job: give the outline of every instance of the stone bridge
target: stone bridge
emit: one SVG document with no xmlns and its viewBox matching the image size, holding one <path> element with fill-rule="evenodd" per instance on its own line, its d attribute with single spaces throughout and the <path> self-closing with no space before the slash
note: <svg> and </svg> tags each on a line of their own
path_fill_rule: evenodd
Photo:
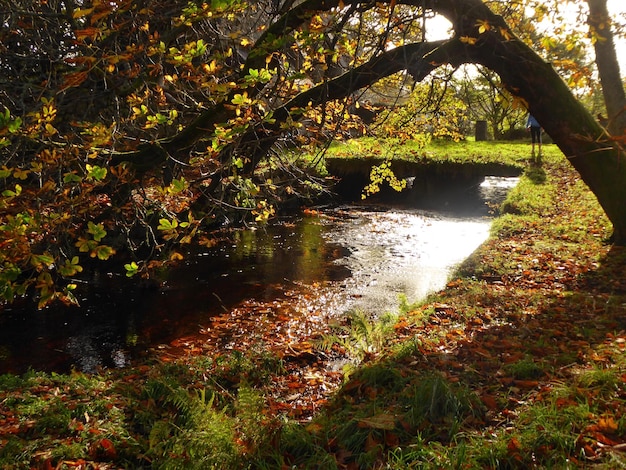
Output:
<svg viewBox="0 0 626 470">
<path fill-rule="evenodd" d="M 437 201 L 436 206 L 451 204 L 476 195 L 480 185 L 487 176 L 514 177 L 521 175 L 524 167 L 503 164 L 478 162 L 472 163 L 447 162 L 422 160 L 416 161 L 393 159 L 390 167 L 398 179 L 404 179 L 408 181 L 407 189 L 399 193 L 391 189 L 385 184 L 377 198 L 398 202 L 428 206 L 430 201 Z M 371 168 L 384 162 L 384 158 L 366 158 L 360 159 L 336 157 L 326 157 L 326 166 L 329 174 L 338 179 L 334 190 L 346 200 L 360 200 L 363 189 L 370 181 Z"/>
</svg>

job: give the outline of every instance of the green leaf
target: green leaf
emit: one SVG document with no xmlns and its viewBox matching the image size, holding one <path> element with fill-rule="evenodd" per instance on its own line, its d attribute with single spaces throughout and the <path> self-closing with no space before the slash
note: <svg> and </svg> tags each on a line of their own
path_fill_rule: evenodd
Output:
<svg viewBox="0 0 626 470">
<path fill-rule="evenodd" d="M 0 168 L 0 178 L 6 178 L 12 175 L 13 171 L 13 170 L 6 167 L 7 166 L 2 166 L 4 167 Z"/>
<path fill-rule="evenodd" d="M 242 94 L 235 94 L 234 98 L 231 100 L 232 104 L 237 105 L 246 105 L 251 103 L 252 102 L 248 97 L 247 93 Z"/>
<path fill-rule="evenodd" d="M 76 275 L 78 273 L 83 271 L 83 267 L 79 265 L 79 260 L 78 256 L 74 256 L 71 260 L 66 260 L 63 266 L 59 268 L 59 273 L 63 276 L 68 277 Z"/>
<path fill-rule="evenodd" d="M 178 226 L 178 221 L 174 219 L 171 222 L 167 219 L 163 218 L 159 220 L 158 230 L 164 231 L 168 231 L 176 229 Z"/>
<path fill-rule="evenodd" d="M 21 273 L 21 269 L 15 265 L 11 263 L 4 265 L 0 271 L 0 280 L 5 281 L 15 281 L 19 277 Z"/>
<path fill-rule="evenodd" d="M 106 260 L 115 253 L 115 250 L 111 247 L 105 245 L 101 245 L 96 248 L 96 249 L 92 251 L 91 255 L 92 257 L 96 256 L 101 260 Z"/>
<path fill-rule="evenodd" d="M 177 194 L 185 190 L 188 186 L 188 184 L 184 177 L 179 180 L 180 179 L 174 179 L 169 186 L 167 190 L 169 194 Z"/>
<path fill-rule="evenodd" d="M 101 223 L 97 224 L 97 225 L 90 221 L 88 223 L 88 227 L 87 232 L 91 234 L 94 240 L 98 242 L 102 240 L 106 235 L 107 233 L 105 229 L 104 231 L 103 224 Z"/>
<path fill-rule="evenodd" d="M 107 173 L 107 169 L 100 167 L 96 165 L 93 166 L 87 163 L 86 168 L 88 173 L 86 178 L 98 181 L 102 181 L 106 177 Z"/>
<path fill-rule="evenodd" d="M 35 267 L 47 267 L 53 264 L 54 264 L 54 259 L 52 256 L 44 254 L 40 254 L 42 255 L 32 255 L 31 260 L 31 264 Z"/>
<path fill-rule="evenodd" d="M 68 184 L 71 183 L 77 183 L 81 182 L 82 178 L 75 173 L 73 172 L 69 172 L 64 175 L 63 179 L 64 183 Z"/>
<path fill-rule="evenodd" d="M 14 120 L 10 122 L 9 122 L 8 126 L 7 126 L 10 133 L 16 133 L 22 125 L 22 121 L 19 117 Z"/>
<path fill-rule="evenodd" d="M 89 240 L 85 238 L 82 237 L 81 236 L 75 244 L 76 247 L 78 247 L 80 252 L 89 252 L 98 246 L 98 242 L 93 240 Z"/>
<path fill-rule="evenodd" d="M 126 270 L 126 276 L 128 277 L 132 277 L 138 273 L 139 267 L 136 263 L 137 262 L 132 262 L 123 266 Z"/>
<path fill-rule="evenodd" d="M 15 191 L 11 190 L 7 190 L 3 191 L 2 195 L 6 197 L 14 197 L 20 195 L 22 191 L 22 189 L 21 185 L 17 184 L 15 186 Z"/>
</svg>

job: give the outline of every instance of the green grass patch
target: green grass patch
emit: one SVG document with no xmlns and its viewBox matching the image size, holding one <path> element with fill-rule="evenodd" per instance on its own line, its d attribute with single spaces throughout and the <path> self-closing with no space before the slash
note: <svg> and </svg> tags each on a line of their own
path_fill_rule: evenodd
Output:
<svg viewBox="0 0 626 470">
<path fill-rule="evenodd" d="M 401 141 L 397 139 L 383 139 L 366 137 L 345 141 L 335 141 L 326 152 L 327 158 L 342 158 L 365 159 L 374 158 L 407 160 L 428 163 L 438 163 L 498 164 L 516 167 L 521 169 L 525 168 L 531 156 L 529 144 L 524 142 L 466 141 L 457 142 L 445 140 L 437 140 L 431 141 L 420 139 L 412 141 Z M 560 152 L 554 145 L 546 145 L 544 148 L 543 161 L 552 161 L 559 158 Z"/>
</svg>

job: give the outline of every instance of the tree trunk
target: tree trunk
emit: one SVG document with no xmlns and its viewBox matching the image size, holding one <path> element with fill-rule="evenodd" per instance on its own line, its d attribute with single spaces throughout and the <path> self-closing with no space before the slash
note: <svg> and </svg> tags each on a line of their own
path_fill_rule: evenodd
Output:
<svg viewBox="0 0 626 470">
<path fill-rule="evenodd" d="M 589 11 L 588 23 L 593 40 L 598 70 L 608 117 L 608 131 L 615 136 L 622 136 L 626 130 L 626 98 L 620 72 L 611 26 L 611 22 L 605 0 L 587 0 Z"/>
<path fill-rule="evenodd" d="M 514 36 L 502 18 L 494 13 L 480 0 L 432 0 L 433 9 L 447 17 L 454 24 L 456 47 L 465 52 L 465 61 L 484 65 L 499 74 L 502 81 L 510 92 L 524 101 L 531 112 L 569 160 L 595 195 L 612 223 L 614 228 L 613 239 L 616 244 L 626 245 L 626 163 L 623 149 L 607 133 L 575 97 L 554 69 L 524 43 Z M 433 51 L 431 60 L 447 62 L 446 55 Z M 478 30 L 478 25 L 487 21 L 491 28 L 481 34 Z M 470 42 L 467 38 L 476 39 Z"/>
</svg>

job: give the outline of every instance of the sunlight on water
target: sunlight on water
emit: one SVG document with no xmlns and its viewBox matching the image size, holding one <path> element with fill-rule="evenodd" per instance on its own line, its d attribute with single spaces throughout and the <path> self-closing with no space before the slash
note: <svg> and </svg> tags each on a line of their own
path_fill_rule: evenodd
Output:
<svg viewBox="0 0 626 470">
<path fill-rule="evenodd" d="M 346 247 L 351 254 L 335 262 L 346 265 L 352 272 L 352 277 L 345 283 L 350 299 L 347 306 L 376 314 L 396 310 L 398 303 L 398 294 L 405 294 L 410 302 L 414 302 L 445 286 L 452 269 L 476 249 L 488 236 L 490 219 L 463 219 L 410 211 L 395 212 L 361 212 L 359 217 L 328 234 L 334 242 Z"/>
</svg>

